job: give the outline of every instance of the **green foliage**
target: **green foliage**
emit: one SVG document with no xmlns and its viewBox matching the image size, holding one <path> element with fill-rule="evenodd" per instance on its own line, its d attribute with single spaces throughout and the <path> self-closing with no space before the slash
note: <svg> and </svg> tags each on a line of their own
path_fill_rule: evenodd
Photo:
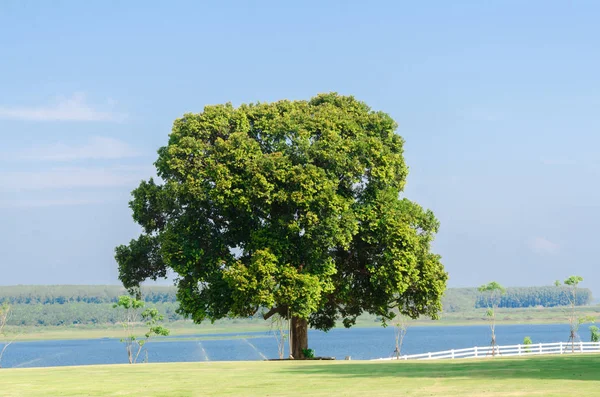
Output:
<svg viewBox="0 0 600 397">
<path fill-rule="evenodd" d="M 579 283 L 583 281 L 583 279 L 581 276 L 577 276 L 573 275 L 574 276 L 571 276 L 564 281 L 564 284 L 569 286 L 576 287 L 577 287 Z"/>
<path fill-rule="evenodd" d="M 587 315 L 588 316 L 581 316 L 577 318 L 578 325 L 586 324 L 587 323 L 591 323 L 595 322 L 595 318 L 596 317 Z"/>
<path fill-rule="evenodd" d="M 491 282 L 483 285 L 478 288 L 478 291 L 482 293 L 488 293 L 497 292 L 501 295 L 505 293 L 506 293 L 506 289 L 498 283 L 494 281 Z"/>
<path fill-rule="evenodd" d="M 563 282 L 568 288 L 569 292 L 567 295 L 570 305 L 570 309 L 566 312 L 570 328 L 570 333 L 569 340 L 571 343 L 571 349 L 573 353 L 575 349 L 575 340 L 579 338 L 578 333 L 579 328 L 584 322 L 594 321 L 594 318 L 589 316 L 577 316 L 575 308 L 578 301 L 578 291 L 579 293 L 578 284 L 584 280 L 581 276 L 572 275 Z"/>
<path fill-rule="evenodd" d="M 150 338 L 154 336 L 169 336 L 169 330 L 159 324 L 164 318 L 156 308 L 144 308 L 145 304 L 144 302 L 133 297 L 124 295 L 119 297 L 118 301 L 113 306 L 121 311 L 123 316 L 122 323 L 126 336 L 120 340 L 125 344 L 130 365 L 136 363 L 140 353 Z M 138 322 L 142 323 L 148 328 L 142 337 L 136 336 L 135 327 Z"/>
<path fill-rule="evenodd" d="M 120 307 L 126 310 L 134 310 L 142 308 L 144 306 L 144 302 L 136 299 L 132 297 L 124 295 L 125 296 L 120 296 L 117 302 L 113 306 L 113 308 L 117 308 Z"/>
<path fill-rule="evenodd" d="M 591 326 L 589 327 L 590 333 L 590 341 L 593 342 L 599 342 L 600 340 L 600 328 L 599 328 L 596 326 Z"/>
<path fill-rule="evenodd" d="M 315 357 L 313 349 L 307 348 L 309 349 L 302 349 L 302 352 L 305 358 L 307 359 L 311 359 Z"/>
<path fill-rule="evenodd" d="M 486 316 L 491 318 L 494 317 L 494 310 L 499 304 L 500 296 L 506 293 L 506 289 L 498 283 L 494 281 L 479 287 L 478 290 L 486 303 L 487 310 L 486 312 Z"/>
<path fill-rule="evenodd" d="M 143 227 L 144 233 L 127 245 L 115 248 L 120 278 L 126 288 L 133 292 L 143 280 L 163 277 L 169 269 L 177 274 L 179 312 L 198 323 L 229 317 L 248 317 L 265 307 L 283 315 L 307 319 L 313 327 L 327 331 L 340 319 L 349 327 L 363 311 L 388 319 L 392 307 L 399 306 L 403 314 L 415 318 L 422 314 L 437 319 L 447 278 L 438 255 L 431 253 L 430 247 L 439 224 L 432 212 L 400 196 L 405 184 L 407 170 L 403 156 L 403 139 L 395 133 L 396 123 L 385 113 L 373 111 L 361 101 L 332 93 L 320 95 L 308 101 L 285 101 L 244 105 L 234 108 L 231 104 L 208 106 L 200 114 L 187 114 L 175 121 L 167 146 L 160 148 L 155 166 L 162 182 L 144 181 L 134 191 L 130 204 L 134 220 Z"/>
<path fill-rule="evenodd" d="M 529 352 L 530 350 L 529 345 L 531 345 L 533 343 L 531 338 L 529 336 L 525 336 L 523 340 L 523 344 L 525 345 L 525 349 L 524 347 L 525 352 Z"/>
<path fill-rule="evenodd" d="M 506 293 L 506 289 L 498 283 L 494 281 L 489 283 L 481 286 L 477 289 L 485 299 L 487 306 L 486 312 L 486 316 L 490 322 L 491 338 L 491 345 L 494 346 L 496 345 L 496 336 L 495 332 L 496 314 L 496 308 L 498 307 L 499 301 L 500 296 Z M 492 350 L 492 356 L 495 356 L 495 350 Z"/>
</svg>

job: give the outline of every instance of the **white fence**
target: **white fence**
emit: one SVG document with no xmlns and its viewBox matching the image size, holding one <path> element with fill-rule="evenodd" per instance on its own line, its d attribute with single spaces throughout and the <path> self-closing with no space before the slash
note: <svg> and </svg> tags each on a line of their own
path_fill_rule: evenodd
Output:
<svg viewBox="0 0 600 397">
<path fill-rule="evenodd" d="M 492 346 L 482 347 L 476 347 L 461 349 L 455 349 L 443 351 L 409 355 L 403 355 L 399 357 L 382 358 L 377 360 L 410 360 L 415 359 L 419 360 L 428 359 L 482 358 L 494 356 L 506 357 L 513 356 L 552 354 L 583 353 L 600 353 L 600 342 L 575 342 L 574 344 L 565 342 L 557 342 L 555 343 L 544 343 L 524 345 L 523 344 L 503 346 L 495 346 L 492 350 Z"/>
</svg>

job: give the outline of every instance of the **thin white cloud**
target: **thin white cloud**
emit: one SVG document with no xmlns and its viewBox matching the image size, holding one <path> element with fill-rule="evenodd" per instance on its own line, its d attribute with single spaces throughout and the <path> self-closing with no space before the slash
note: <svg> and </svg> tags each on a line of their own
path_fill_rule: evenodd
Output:
<svg viewBox="0 0 600 397">
<path fill-rule="evenodd" d="M 126 115 L 106 110 L 99 110 L 86 103 L 85 95 L 81 93 L 75 93 L 69 98 L 60 98 L 53 104 L 29 107 L 7 106 L 0 106 L 0 119 L 9 119 L 35 121 L 111 121 L 116 122 L 124 120 Z"/>
<path fill-rule="evenodd" d="M 115 200 L 112 198 L 78 198 L 66 197 L 68 198 L 50 199 L 35 199 L 13 200 L 0 200 L 0 208 L 40 208 L 60 206 L 71 206 L 88 205 L 101 204 Z"/>
<path fill-rule="evenodd" d="M 529 245 L 530 249 L 535 253 L 539 255 L 553 255 L 557 254 L 560 248 L 558 244 L 551 241 L 545 238 L 537 237 L 530 240 Z"/>
<path fill-rule="evenodd" d="M 134 187 L 139 181 L 154 175 L 153 167 L 116 167 L 94 168 L 89 167 L 69 168 L 64 167 L 38 171 L 10 171 L 0 172 L 0 192 L 15 192 L 36 190 L 82 188 Z"/>
<path fill-rule="evenodd" d="M 139 152 L 125 142 L 113 138 L 103 137 L 90 137 L 87 143 L 78 145 L 60 143 L 30 148 L 21 152 L 16 154 L 16 158 L 21 160 L 36 161 L 48 161 L 63 162 L 81 160 L 110 159 L 119 159 L 140 156 Z"/>
</svg>

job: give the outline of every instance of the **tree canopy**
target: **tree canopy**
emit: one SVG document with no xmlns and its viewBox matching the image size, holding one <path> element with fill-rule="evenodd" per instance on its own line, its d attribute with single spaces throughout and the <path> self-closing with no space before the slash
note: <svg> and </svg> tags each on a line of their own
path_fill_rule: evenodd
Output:
<svg viewBox="0 0 600 397">
<path fill-rule="evenodd" d="M 583 281 L 583 277 L 574 275 L 573 275 L 564 280 L 564 284 L 573 287 L 577 287 L 579 283 Z"/>
<path fill-rule="evenodd" d="M 482 293 L 498 293 L 499 295 L 503 294 L 507 291 L 506 290 L 503 286 L 498 283 L 494 281 L 490 282 L 490 283 L 482 285 L 478 287 L 478 291 Z"/>
<path fill-rule="evenodd" d="M 271 314 L 307 321 L 314 328 L 328 330 L 339 320 L 350 327 L 362 312 L 374 313 L 384 319 L 393 317 L 392 309 L 397 306 L 401 313 L 415 318 L 421 315 L 437 318 L 447 277 L 438 255 L 431 252 L 430 246 L 439 225 L 432 212 L 401 196 L 408 171 L 403 155 L 403 139 L 395 133 L 397 125 L 389 115 L 371 110 L 367 105 L 351 97 L 331 93 L 317 96 L 308 101 L 287 101 L 242 105 L 236 108 L 230 104 L 207 106 L 200 114 L 187 114 L 175 121 L 167 146 L 160 148 L 155 165 L 160 182 L 149 179 L 133 191 L 130 204 L 134 220 L 143 227 L 144 233 L 128 245 L 115 248 L 121 280 L 126 288 L 135 289 L 144 280 L 165 277 L 169 269 L 175 273 L 181 313 L 198 322 L 232 316 L 249 316 L 264 308 Z"/>
</svg>

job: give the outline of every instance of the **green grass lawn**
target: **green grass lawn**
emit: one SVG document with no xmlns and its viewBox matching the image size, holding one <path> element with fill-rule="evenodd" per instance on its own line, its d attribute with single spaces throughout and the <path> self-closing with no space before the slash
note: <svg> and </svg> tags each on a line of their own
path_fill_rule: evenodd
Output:
<svg viewBox="0 0 600 397">
<path fill-rule="evenodd" d="M 18 396 L 262 396 L 285 396 L 300 395 L 323 396 L 561 396 L 600 396 L 600 355 L 574 355 L 570 356 L 552 356 L 509 359 L 426 361 L 413 362 L 407 361 L 375 362 L 356 361 L 250 362 L 212 362 L 66 367 L 27 369 L 0 369 L 0 393 L 3 397 Z"/>
</svg>

